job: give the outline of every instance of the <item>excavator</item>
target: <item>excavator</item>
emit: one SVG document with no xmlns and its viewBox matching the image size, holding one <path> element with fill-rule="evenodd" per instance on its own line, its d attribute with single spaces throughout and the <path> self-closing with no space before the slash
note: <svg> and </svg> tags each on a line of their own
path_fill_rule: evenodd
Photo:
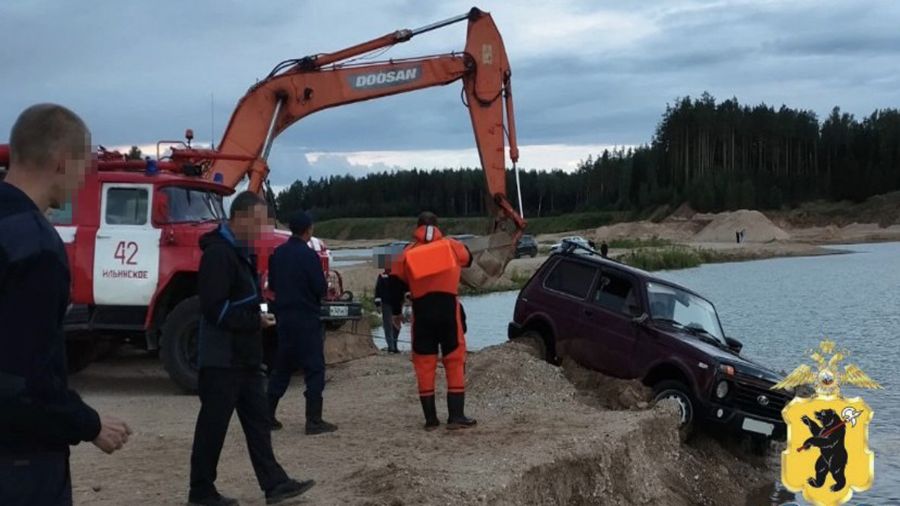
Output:
<svg viewBox="0 0 900 506">
<path fill-rule="evenodd" d="M 473 8 L 467 13 L 415 29 L 403 29 L 332 53 L 318 54 L 282 61 L 262 80 L 250 88 L 236 106 L 217 150 L 190 147 L 191 132 L 187 143 L 162 141 L 157 148 L 169 143 L 170 153 L 165 159 L 178 165 L 195 167 L 206 178 L 233 188 L 247 179 L 250 191 L 265 192 L 268 187 L 268 155 L 277 136 L 297 121 L 317 111 L 339 106 L 462 81 L 464 105 L 468 106 L 491 206 L 491 222 L 486 235 L 466 241 L 476 260 L 463 276 L 463 283 L 477 287 L 500 275 L 514 254 L 514 247 L 526 224 L 522 216 L 520 189 L 518 193 L 519 211 L 513 208 L 506 194 L 505 144 L 508 138 L 510 159 L 515 170 L 517 189 L 519 185 L 517 162 L 519 157 L 510 79 L 510 66 L 501 36 L 489 13 Z M 413 37 L 463 21 L 468 21 L 467 41 L 463 52 L 367 63 L 353 63 L 357 58 L 410 41 Z"/>
</svg>

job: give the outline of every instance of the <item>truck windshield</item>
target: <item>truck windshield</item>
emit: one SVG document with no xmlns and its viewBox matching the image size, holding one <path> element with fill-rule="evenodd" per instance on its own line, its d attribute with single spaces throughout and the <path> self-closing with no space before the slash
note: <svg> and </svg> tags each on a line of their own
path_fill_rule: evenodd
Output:
<svg viewBox="0 0 900 506">
<path fill-rule="evenodd" d="M 685 329 L 689 332 L 703 334 L 716 340 L 721 344 L 725 344 L 724 336 L 714 306 L 706 300 L 683 290 L 667 285 L 656 283 L 647 283 L 648 298 L 650 305 L 650 315 L 652 319 L 669 322 L 680 328 Z"/>
<path fill-rule="evenodd" d="M 157 220 L 164 223 L 180 223 L 191 222 L 220 221 L 225 218 L 222 202 L 222 196 L 216 193 L 201 189 L 169 186 L 161 189 L 154 214 Z"/>
</svg>

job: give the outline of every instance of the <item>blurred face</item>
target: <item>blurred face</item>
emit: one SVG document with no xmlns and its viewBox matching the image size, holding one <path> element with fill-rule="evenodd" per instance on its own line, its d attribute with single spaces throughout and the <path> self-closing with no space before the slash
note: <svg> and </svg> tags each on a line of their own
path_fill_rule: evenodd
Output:
<svg viewBox="0 0 900 506">
<path fill-rule="evenodd" d="M 261 204 L 253 207 L 249 211 L 236 213 L 231 220 L 230 226 L 235 235 L 240 241 L 252 243 L 259 239 L 262 235 L 273 232 L 274 225 L 269 217 L 267 207 Z"/>
<path fill-rule="evenodd" d="M 91 163 L 91 140 L 90 133 L 86 132 L 82 143 L 72 149 L 60 149 L 55 157 L 55 172 L 51 181 L 51 207 L 61 207 L 68 201 L 73 201 L 76 197 L 78 192 L 84 185 Z"/>
</svg>

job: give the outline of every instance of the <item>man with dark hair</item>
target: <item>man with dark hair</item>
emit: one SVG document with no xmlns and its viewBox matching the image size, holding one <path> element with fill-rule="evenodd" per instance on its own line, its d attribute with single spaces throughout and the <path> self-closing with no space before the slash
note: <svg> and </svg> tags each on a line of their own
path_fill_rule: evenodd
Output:
<svg viewBox="0 0 900 506">
<path fill-rule="evenodd" d="M 44 217 L 49 207 L 57 208 L 73 198 L 84 181 L 91 154 L 90 133 L 83 121 L 72 111 L 56 104 L 40 104 L 28 108 L 17 118 L 10 135 L 10 166 L 5 182 L 0 182 L 0 329 L 0 436 L 0 504 L 5 506 L 26 505 L 68 505 L 72 503 L 68 447 L 89 440 L 108 454 L 121 449 L 132 432 L 125 423 L 113 417 L 100 416 L 67 387 L 65 338 L 62 323 L 69 304 L 70 274 L 67 256 L 61 239 Z"/>
<path fill-rule="evenodd" d="M 275 325 L 273 316 L 260 310 L 261 296 L 258 279 L 254 244 L 268 224 L 268 209 L 265 201 L 253 192 L 243 192 L 233 199 L 229 221 L 201 237 L 200 244 L 203 251 L 198 278 L 198 290 L 202 313 L 199 336 L 199 391 L 201 406 L 197 421 L 192 452 L 189 503 L 203 505 L 235 505 L 238 501 L 220 495 L 215 486 L 217 464 L 232 414 L 236 410 L 245 435 L 253 469 L 269 505 L 304 493 L 315 484 L 312 480 L 300 482 L 290 479 L 276 460 L 272 448 L 262 363 L 263 352 L 261 330 Z"/>
<path fill-rule="evenodd" d="M 287 242 L 276 248 L 269 261 L 269 286 L 275 295 L 273 306 L 278 323 L 278 349 L 276 363 L 268 386 L 270 418 L 273 430 L 283 427 L 276 417 L 277 405 L 289 386 L 291 375 L 299 369 L 303 370 L 305 379 L 306 419 L 305 434 L 313 435 L 337 431 L 337 426 L 323 420 L 323 393 L 325 382 L 324 336 L 320 316 L 321 299 L 326 295 L 327 285 L 318 254 L 307 245 L 314 230 L 312 220 L 307 213 L 300 211 L 291 217 L 289 224 L 292 235 Z"/>
<path fill-rule="evenodd" d="M 391 303 L 395 316 L 399 320 L 404 292 L 408 290 L 411 294 L 413 314 L 412 333 L 412 358 L 417 378 L 420 399 L 425 418 L 425 431 L 435 430 L 440 424 L 437 417 L 435 397 L 435 378 L 439 351 L 447 378 L 448 430 L 471 428 L 477 423 L 464 415 L 466 346 L 465 341 L 465 314 L 457 298 L 462 267 L 470 267 L 473 258 L 467 247 L 458 241 L 443 236 L 437 225 L 437 216 L 430 212 L 422 212 L 418 219 L 418 226 L 413 235 L 415 242 L 404 250 L 392 267 L 391 272 L 395 279 Z"/>
</svg>

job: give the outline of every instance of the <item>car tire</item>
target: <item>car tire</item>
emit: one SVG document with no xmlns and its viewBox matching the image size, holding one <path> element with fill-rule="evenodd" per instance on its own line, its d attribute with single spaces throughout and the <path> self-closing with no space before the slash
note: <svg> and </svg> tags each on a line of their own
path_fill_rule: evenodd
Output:
<svg viewBox="0 0 900 506">
<path fill-rule="evenodd" d="M 535 330 L 528 330 L 519 337 L 515 339 L 515 342 L 522 343 L 528 347 L 531 354 L 540 360 L 547 361 L 547 345 L 546 340 L 541 333 Z"/>
<path fill-rule="evenodd" d="M 669 399 L 675 401 L 680 411 L 679 435 L 682 442 L 686 442 L 690 438 L 693 433 L 696 419 L 695 401 L 689 387 L 680 381 L 670 380 L 658 382 L 653 388 L 654 398 L 654 403 Z"/>
<path fill-rule="evenodd" d="M 531 258 L 535 258 L 537 255 L 537 251 L 535 250 L 531 252 L 530 256 Z"/>
<path fill-rule="evenodd" d="M 197 362 L 199 329 L 201 314 L 201 309 L 199 297 L 195 296 L 186 299 L 179 303 L 166 318 L 162 331 L 161 346 L 160 354 L 165 368 L 171 379 L 183 390 L 188 393 L 196 393 L 198 389 L 198 377 L 199 367 Z"/>
</svg>

